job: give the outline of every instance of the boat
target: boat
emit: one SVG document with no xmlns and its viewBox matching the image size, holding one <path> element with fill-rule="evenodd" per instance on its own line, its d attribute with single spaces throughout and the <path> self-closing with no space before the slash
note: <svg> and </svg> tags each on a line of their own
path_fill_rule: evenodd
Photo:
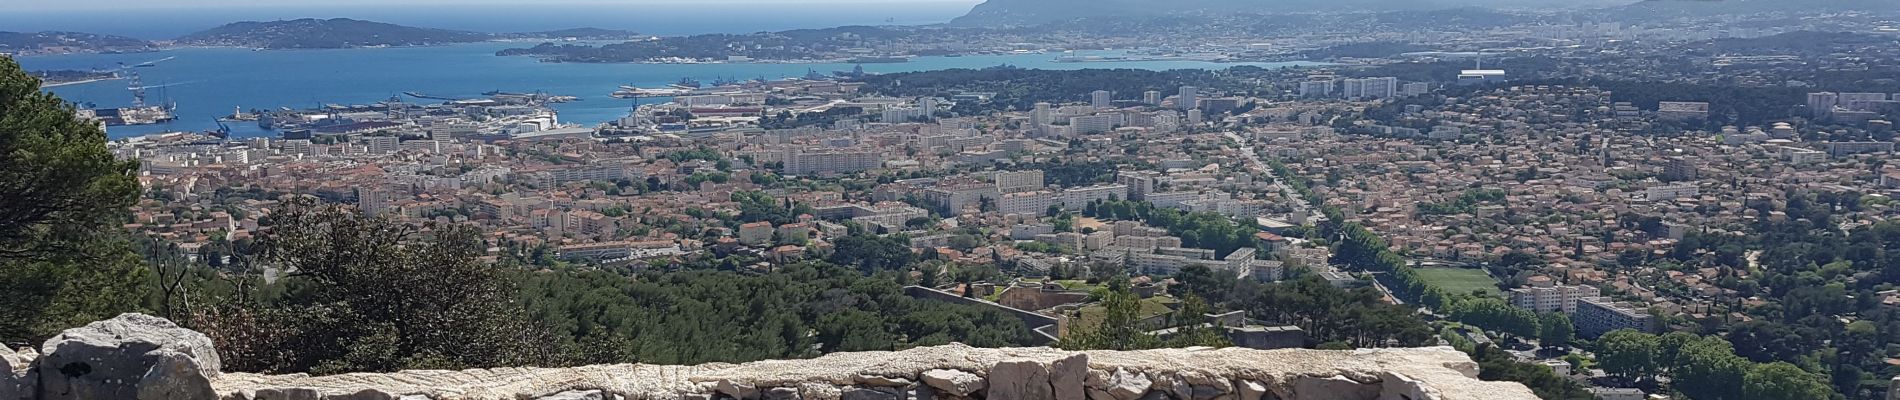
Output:
<svg viewBox="0 0 1900 400">
<path fill-rule="evenodd" d="M 167 57 L 157 60 L 150 61 L 139 63 L 132 66 L 135 68 L 146 68 L 155 67 L 158 63 L 175 59 L 177 57 Z"/>
<path fill-rule="evenodd" d="M 465 99 L 437 96 L 432 96 L 412 91 L 406 91 L 402 94 L 412 97 L 423 99 L 450 101 L 456 101 L 463 100 Z"/>
</svg>

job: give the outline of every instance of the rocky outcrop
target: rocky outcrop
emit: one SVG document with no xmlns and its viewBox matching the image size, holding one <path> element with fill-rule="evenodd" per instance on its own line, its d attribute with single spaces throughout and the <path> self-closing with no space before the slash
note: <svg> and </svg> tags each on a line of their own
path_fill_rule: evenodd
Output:
<svg viewBox="0 0 1900 400">
<path fill-rule="evenodd" d="M 31 369 L 39 354 L 30 348 L 24 348 L 16 352 L 0 344 L 0 400 L 31 400 L 31 394 L 37 393 L 37 374 Z"/>
<path fill-rule="evenodd" d="M 421 370 L 382 374 L 350 374 L 327 376 L 217 373 L 218 360 L 203 336 L 155 318 L 131 314 L 69 331 L 47 343 L 45 356 L 33 361 L 41 376 L 40 398 L 294 400 L 356 399 L 423 400 L 473 399 L 642 400 L 649 399 L 832 400 L 1138 400 L 1306 400 L 1317 399 L 1382 400 L 1535 400 L 1529 389 L 1515 383 L 1477 381 L 1475 362 L 1450 347 L 1345 351 L 1220 349 L 1197 348 L 1138 351 L 1065 351 L 1047 348 L 975 348 L 956 344 L 891 352 L 838 353 L 807 360 L 776 360 L 737 364 L 716 363 L 693 366 L 599 365 L 570 368 L 504 368 L 455 371 Z"/>
<path fill-rule="evenodd" d="M 1072 352 L 1046 348 L 984 349 L 952 344 L 893 352 L 838 353 L 807 360 L 777 360 L 738 364 L 711 364 L 696 366 L 606 365 L 562 369 L 516 368 L 458 371 L 410 371 L 388 374 L 352 374 L 332 376 L 226 374 L 213 384 L 226 399 L 355 398 L 394 398 L 407 395 L 435 399 L 574 398 L 578 390 L 633 399 L 796 399 L 819 400 L 891 399 L 981 399 L 1048 400 L 1066 399 L 1291 400 L 1322 399 L 1387 400 L 1536 399 L 1529 390 L 1515 383 L 1478 381 L 1475 366 L 1464 354 L 1448 348 L 1385 349 L 1346 351 L 1219 349 L 1188 349 Z M 316 397 L 277 397 L 268 390 L 309 390 Z"/>
<path fill-rule="evenodd" d="M 201 333 L 182 328 L 165 319 L 139 314 L 123 314 L 114 318 L 65 331 L 44 343 L 37 364 L 39 398 L 43 400 L 201 398 L 214 395 L 210 382 L 219 376 L 221 363 L 210 339 Z"/>
</svg>

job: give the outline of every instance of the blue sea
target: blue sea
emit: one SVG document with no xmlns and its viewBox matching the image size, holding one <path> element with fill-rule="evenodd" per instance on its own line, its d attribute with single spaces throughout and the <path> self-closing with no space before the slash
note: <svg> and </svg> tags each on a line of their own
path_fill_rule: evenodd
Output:
<svg viewBox="0 0 1900 400">
<path fill-rule="evenodd" d="M 597 124 L 625 116 L 633 103 L 609 96 L 622 85 L 657 87 L 689 77 L 708 82 L 721 78 L 739 79 L 797 77 L 815 71 L 825 74 L 852 69 L 852 64 L 608 64 L 544 63 L 532 58 L 495 56 L 496 50 L 530 46 L 535 43 L 480 43 L 451 46 L 322 50 L 282 50 L 260 51 L 230 48 L 190 48 L 138 54 L 82 54 L 22 57 L 18 59 L 27 70 L 101 69 L 165 59 L 151 67 L 135 68 L 148 88 L 148 101 L 174 101 L 180 119 L 168 124 L 108 128 L 109 135 L 118 138 L 173 131 L 203 131 L 217 128 L 215 118 L 242 109 L 310 108 L 326 104 L 370 104 L 412 91 L 432 96 L 477 97 L 487 91 L 536 92 L 583 97 L 583 101 L 555 105 L 563 122 Z M 981 68 L 1007 64 L 1025 68 L 1056 69 L 1111 68 L 1166 69 L 1223 68 L 1240 64 L 1176 61 L 1085 63 L 1057 63 L 1055 54 L 1010 55 L 919 58 L 907 63 L 862 65 L 867 72 L 882 73 L 961 68 Z M 117 80 L 55 87 L 47 89 L 70 101 L 104 107 L 126 106 L 132 103 L 127 81 Z M 274 136 L 248 122 L 231 125 L 234 137 Z M 1245 64 L 1270 67 L 1310 65 L 1297 63 Z M 412 102 L 435 103 L 439 100 L 404 99 Z M 1112 51 L 1083 54 L 1120 54 Z"/>
</svg>

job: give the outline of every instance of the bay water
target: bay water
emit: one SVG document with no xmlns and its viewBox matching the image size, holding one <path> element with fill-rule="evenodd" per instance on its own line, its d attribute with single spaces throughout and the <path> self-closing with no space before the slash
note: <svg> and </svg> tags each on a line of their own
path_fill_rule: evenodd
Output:
<svg viewBox="0 0 1900 400">
<path fill-rule="evenodd" d="M 793 64 L 767 63 L 676 64 L 604 63 L 544 63 L 533 58 L 495 56 L 499 49 L 534 46 L 537 42 L 489 42 L 446 46 L 317 50 L 256 50 L 236 48 L 181 48 L 149 53 L 48 55 L 16 58 L 28 70 L 78 70 L 109 69 L 169 58 L 152 66 L 132 69 L 140 74 L 150 102 L 175 102 L 179 120 L 166 124 L 107 128 L 113 138 L 177 131 L 203 131 L 217 128 L 216 117 L 231 114 L 234 109 L 312 108 L 325 104 L 367 104 L 402 96 L 407 102 L 430 104 L 441 101 L 403 97 L 403 92 L 469 99 L 491 91 L 579 96 L 583 101 L 554 105 L 564 122 L 592 125 L 626 116 L 632 100 L 614 99 L 609 95 L 623 85 L 658 87 L 687 77 L 701 80 L 799 77 L 813 71 L 823 74 L 851 69 L 856 65 L 839 63 Z M 1307 62 L 1232 64 L 1191 61 L 1144 61 L 1093 63 L 1056 63 L 1057 54 L 1012 54 L 917 58 L 907 63 L 863 64 L 865 72 L 885 73 L 1010 65 L 1025 68 L 1069 70 L 1088 68 L 1186 69 L 1251 65 L 1267 67 L 1315 65 Z M 133 99 L 123 79 L 47 88 L 68 101 L 100 107 L 128 106 Z M 274 136 L 252 123 L 231 123 L 233 137 Z M 1084 55 L 1115 55 L 1121 52 L 1080 52 Z"/>
</svg>

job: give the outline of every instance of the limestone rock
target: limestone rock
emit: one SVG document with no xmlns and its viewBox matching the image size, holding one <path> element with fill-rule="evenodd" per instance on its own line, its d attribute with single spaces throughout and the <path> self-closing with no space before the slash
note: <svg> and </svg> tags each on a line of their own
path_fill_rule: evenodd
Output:
<svg viewBox="0 0 1900 400">
<path fill-rule="evenodd" d="M 1110 386 L 1113 370 L 1102 370 L 1089 368 L 1084 383 L 1085 388 L 1100 389 Z"/>
<path fill-rule="evenodd" d="M 857 383 L 870 386 L 889 387 L 903 387 L 910 386 L 912 382 L 908 379 L 882 376 L 878 375 L 859 375 L 856 379 Z"/>
<path fill-rule="evenodd" d="M 19 376 L 16 375 L 12 364 L 16 354 L 5 345 L 0 344 L 0 400 L 19 400 L 23 398 L 25 390 Z"/>
<path fill-rule="evenodd" d="M 1193 399 L 1193 386 L 1185 379 L 1177 374 L 1171 374 L 1157 382 L 1165 382 L 1170 394 L 1177 399 Z"/>
<path fill-rule="evenodd" d="M 1079 353 L 1056 360 L 1049 364 L 1050 380 L 1051 387 L 1057 400 L 1086 400 L 1086 395 L 1083 388 L 1089 369 L 1088 357 L 1086 353 Z"/>
<path fill-rule="evenodd" d="M 801 400 L 798 388 L 786 387 L 776 387 L 762 391 L 761 396 L 762 400 Z"/>
<path fill-rule="evenodd" d="M 754 386 L 750 384 L 736 383 L 730 380 L 720 380 L 717 384 L 715 390 L 720 393 L 742 400 L 750 400 L 759 398 L 759 390 Z"/>
<path fill-rule="evenodd" d="M 1206 385 L 1190 385 L 1191 400 L 1210 400 L 1226 396 L 1232 396 L 1227 392 L 1219 387 Z"/>
<path fill-rule="evenodd" d="M 252 398 L 252 400 L 320 400 L 322 397 L 320 393 L 314 389 L 308 388 L 271 388 L 257 391 Z"/>
<path fill-rule="evenodd" d="M 161 349 L 155 352 L 156 360 L 140 379 L 137 388 L 139 400 L 202 399 L 211 399 L 217 397 L 209 379 L 190 356 L 168 349 Z"/>
<path fill-rule="evenodd" d="M 1240 400 L 1261 400 L 1268 392 L 1268 387 L 1260 382 L 1251 380 L 1243 380 L 1236 383 L 1237 394 Z"/>
<path fill-rule="evenodd" d="M 1381 390 L 1380 399 L 1430 399 L 1439 397 L 1435 393 L 1431 393 L 1418 381 L 1404 375 L 1390 372 L 1381 372 Z"/>
<path fill-rule="evenodd" d="M 1143 373 L 1137 372 L 1131 372 L 1125 369 L 1117 369 L 1111 377 L 1111 384 L 1105 392 L 1115 400 L 1134 400 L 1139 398 L 1153 386 L 1153 382 Z"/>
<path fill-rule="evenodd" d="M 1340 376 L 1321 377 L 1305 376 L 1295 380 L 1291 399 L 1304 400 L 1375 400 L 1379 398 L 1380 392 L 1380 385 L 1365 384 Z"/>
<path fill-rule="evenodd" d="M 0 400 L 34 400 L 39 384 L 39 374 L 34 366 L 40 354 L 30 347 L 24 347 L 9 355 L 0 355 L 0 381 L 6 381 L 10 376 L 16 384 L 10 388 L 15 391 L 13 397 L 7 397 L 4 393 L 0 395 Z M 0 383 L 0 394 L 10 389 Z M 0 345 L 0 350 L 6 349 L 5 345 Z"/>
<path fill-rule="evenodd" d="M 841 400 L 902 400 L 902 394 L 895 389 L 884 387 L 854 387 L 846 389 L 842 392 Z"/>
<path fill-rule="evenodd" d="M 0 396 L 0 400 L 209 398 L 265 400 L 458 400 L 579 399 L 711 399 L 717 392 L 721 398 L 788 400 L 969 400 L 973 398 L 1024 400 L 1133 400 L 1142 399 L 1263 400 L 1366 400 L 1411 397 L 1415 400 L 1530 400 L 1536 397 L 1521 384 L 1475 380 L 1468 356 L 1448 347 L 1343 351 L 1222 349 L 1073 352 L 1050 348 L 976 348 L 958 344 L 881 352 L 834 353 L 811 359 L 761 361 L 742 364 L 712 363 L 690 366 L 624 364 L 553 368 L 512 367 L 453 371 L 420 370 L 381 374 L 304 375 L 217 374 L 220 363 L 207 338 L 157 318 L 129 314 L 71 330 L 48 342 L 36 363 L 30 352 L 0 351 L 0 379 L 19 379 L 21 369 L 43 377 L 47 387 L 19 394 L 17 386 L 0 387 L 22 396 Z"/>
<path fill-rule="evenodd" d="M 586 390 L 582 391 L 578 390 L 576 391 L 566 391 L 547 396 L 537 398 L 536 400 L 610 400 L 608 396 L 603 392 L 599 390 Z"/>
<path fill-rule="evenodd" d="M 1047 365 L 1035 359 L 1017 358 L 1000 362 L 993 366 L 988 374 L 990 387 L 987 398 L 1022 400 L 1054 400 L 1055 396 L 1050 383 L 1050 376 Z"/>
<path fill-rule="evenodd" d="M 139 399 L 144 386 L 169 386 L 149 393 L 169 393 L 173 390 L 196 390 L 188 386 L 218 378 L 221 364 L 209 338 L 200 333 L 181 328 L 166 319 L 128 312 L 109 320 L 94 322 L 84 327 L 69 329 L 45 343 L 38 365 L 41 386 L 38 390 L 42 400 L 95 399 Z M 186 386 L 170 386 L 171 382 L 144 382 L 147 377 L 184 380 Z"/>
<path fill-rule="evenodd" d="M 799 395 L 805 400 L 839 400 L 842 396 L 842 390 L 836 386 L 828 384 L 816 382 L 803 382 L 798 384 Z"/>
<path fill-rule="evenodd" d="M 926 371 L 922 375 L 922 380 L 930 386 L 945 393 L 957 396 L 966 396 L 986 388 L 986 382 L 981 376 L 960 370 L 948 369 L 935 369 Z"/>
</svg>

